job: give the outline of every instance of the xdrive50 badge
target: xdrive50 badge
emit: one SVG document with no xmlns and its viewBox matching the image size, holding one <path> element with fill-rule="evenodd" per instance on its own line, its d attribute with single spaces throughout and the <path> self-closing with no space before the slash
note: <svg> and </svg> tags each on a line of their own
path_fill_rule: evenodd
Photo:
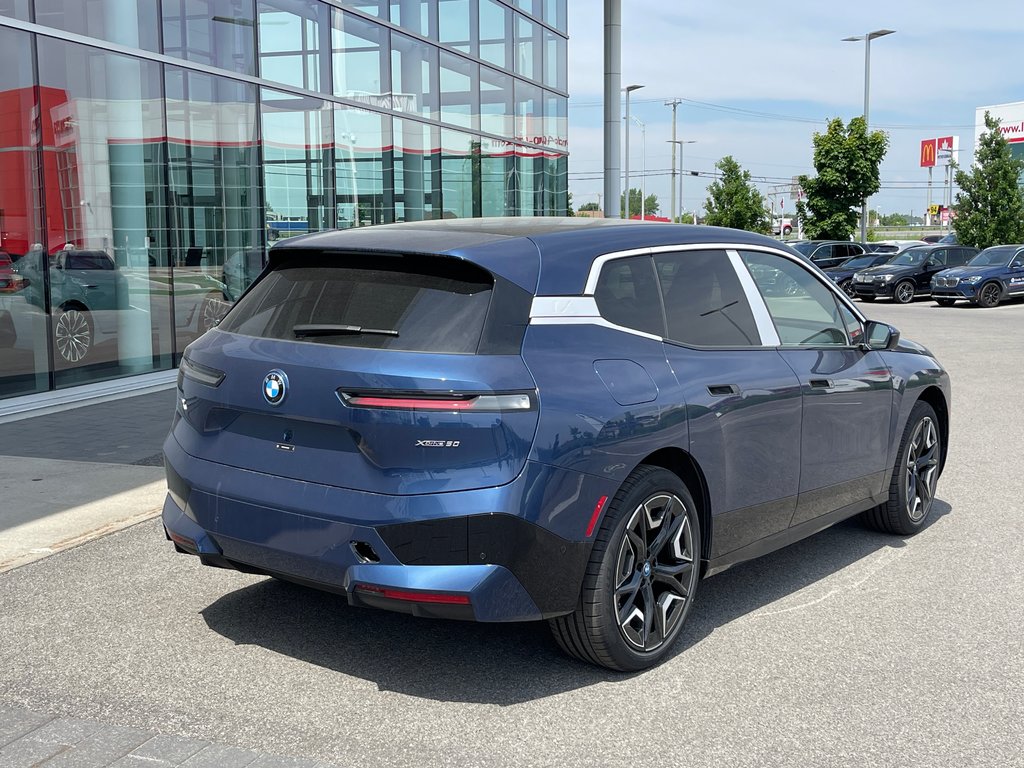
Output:
<svg viewBox="0 0 1024 768">
<path fill-rule="evenodd" d="M 443 447 L 456 448 L 460 446 L 460 441 L 428 440 L 416 440 L 416 447 L 438 448 Z"/>
<path fill-rule="evenodd" d="M 287 393 L 288 385 L 288 380 L 286 375 L 283 371 L 274 369 L 265 376 L 263 383 L 263 395 L 267 402 L 272 405 L 279 405 L 284 399 Z"/>
</svg>

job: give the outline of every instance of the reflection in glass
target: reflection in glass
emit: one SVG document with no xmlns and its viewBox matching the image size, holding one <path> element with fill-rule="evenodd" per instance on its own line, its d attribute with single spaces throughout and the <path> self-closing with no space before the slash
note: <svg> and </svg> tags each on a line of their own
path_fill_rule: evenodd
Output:
<svg viewBox="0 0 1024 768">
<path fill-rule="evenodd" d="M 341 0 L 342 5 L 348 6 L 367 14 L 386 20 L 389 18 L 388 13 L 389 0 Z"/>
<path fill-rule="evenodd" d="M 5 116 L 0 136 L 0 398 L 48 389 L 48 358 L 45 292 L 45 250 L 40 214 L 38 153 L 39 131 L 32 118 L 39 114 L 33 82 L 31 42 L 27 33 L 0 27 L 0 110 Z"/>
<path fill-rule="evenodd" d="M 477 10 L 477 3 L 473 0 L 439 0 L 439 41 L 455 49 L 476 56 L 478 47 L 477 37 L 474 33 L 477 28 L 476 20 Z"/>
<path fill-rule="evenodd" d="M 526 82 L 517 80 L 515 84 L 515 137 L 529 143 L 544 143 L 542 139 L 545 127 L 542 114 L 542 92 L 539 87 Z"/>
<path fill-rule="evenodd" d="M 390 118 L 361 109 L 338 107 L 334 110 L 336 169 L 336 227 L 343 228 L 388 223 L 393 220 L 392 189 L 385 189 L 384 178 L 385 153 L 392 143 L 390 136 Z"/>
<path fill-rule="evenodd" d="M 162 0 L 164 51 L 167 55 L 246 74 L 254 74 L 254 15 L 253 0 Z"/>
<path fill-rule="evenodd" d="M 361 19 L 351 14 L 335 9 L 332 15 L 332 53 L 335 95 L 363 101 L 374 108 L 392 108 L 392 102 L 387 53 L 387 30 L 375 23 Z"/>
<path fill-rule="evenodd" d="M 48 220 L 47 249 L 56 384 L 60 386 L 169 366 L 172 348 L 170 283 L 166 267 L 167 230 L 163 215 L 165 183 L 162 144 L 165 133 L 162 120 L 160 64 L 39 36 L 37 40 L 42 103 L 40 107 Z"/>
<path fill-rule="evenodd" d="M 391 0 L 391 22 L 421 36 L 437 39 L 437 0 Z"/>
<path fill-rule="evenodd" d="M 515 72 L 524 77 L 532 79 L 539 79 L 541 72 L 540 62 L 541 58 L 540 26 L 524 17 L 517 15 L 516 19 L 515 56 Z"/>
<path fill-rule="evenodd" d="M 35 0 L 36 23 L 132 47 L 159 52 L 159 35 L 158 0 L 78 0 L 71 2 L 64 0 Z"/>
<path fill-rule="evenodd" d="M 262 97 L 263 172 L 267 234 L 270 243 L 283 238 L 336 227 L 333 196 L 334 150 L 332 110 L 325 101 L 263 89 Z M 236 295 L 249 284 L 237 285 L 225 278 L 232 295 Z M 225 274 L 229 271 L 225 262 Z"/>
<path fill-rule="evenodd" d="M 441 217 L 437 206 L 440 197 L 439 128 L 410 120 L 394 119 L 394 204 L 396 221 L 416 221 Z"/>
<path fill-rule="evenodd" d="M 545 201 L 544 197 L 545 177 L 545 159 L 541 151 L 517 146 L 516 159 L 516 180 L 518 199 L 518 207 L 516 215 L 525 216 L 536 216 L 545 214 Z"/>
<path fill-rule="evenodd" d="M 246 254 L 263 249 L 256 135 L 256 88 L 250 84 L 167 66 L 165 75 L 169 170 L 170 256 L 174 276 L 177 352 L 218 321 L 227 308 L 227 303 L 237 299 L 240 286 L 237 278 L 229 291 L 226 273 L 243 271 L 237 266 L 252 258 Z"/>
<path fill-rule="evenodd" d="M 568 149 L 567 117 L 567 98 L 550 92 L 544 92 L 544 99 L 545 104 L 544 111 L 545 141 L 547 145 L 564 151 Z"/>
<path fill-rule="evenodd" d="M 437 79 L 438 61 L 438 49 L 434 46 L 397 33 L 392 33 L 392 73 L 393 91 L 397 99 L 402 99 L 394 107 L 400 111 L 414 112 L 431 119 L 438 119 Z"/>
<path fill-rule="evenodd" d="M 330 27 L 328 23 L 328 7 L 318 0 L 260 0 L 258 4 L 260 65 L 260 74 L 264 78 L 313 91 L 327 90 L 330 74 Z"/>
<path fill-rule="evenodd" d="M 564 91 L 567 91 L 567 44 L 566 39 L 547 29 L 543 29 L 544 43 L 544 84 L 549 87 Z"/>
<path fill-rule="evenodd" d="M 543 20 L 563 33 L 567 30 L 567 0 L 543 0 Z"/>
<path fill-rule="evenodd" d="M 512 136 L 514 129 L 514 117 L 513 82 L 512 76 L 486 67 L 480 67 L 480 130 L 502 136 Z"/>
<path fill-rule="evenodd" d="M 442 129 L 441 134 L 442 157 L 441 162 L 443 211 L 442 218 L 472 218 L 481 205 L 474 200 L 478 187 L 474 182 L 480 171 L 480 142 L 476 137 L 452 130 Z"/>
<path fill-rule="evenodd" d="M 495 0 L 480 0 L 479 9 L 479 33 L 480 59 L 505 69 L 511 69 L 511 41 L 512 11 Z"/>
<path fill-rule="evenodd" d="M 6 16 L 16 18 L 25 21 L 30 21 L 29 0 L 0 0 L 0 16 Z"/>
<path fill-rule="evenodd" d="M 477 82 L 479 65 L 460 56 L 443 51 L 440 54 L 441 121 L 476 129 L 476 117 L 480 111 Z"/>
<path fill-rule="evenodd" d="M 486 217 L 515 215 L 517 209 L 515 179 L 516 174 L 515 155 L 512 144 L 502 140 L 486 138 L 481 142 L 480 173 L 481 199 L 481 215 Z"/>
</svg>

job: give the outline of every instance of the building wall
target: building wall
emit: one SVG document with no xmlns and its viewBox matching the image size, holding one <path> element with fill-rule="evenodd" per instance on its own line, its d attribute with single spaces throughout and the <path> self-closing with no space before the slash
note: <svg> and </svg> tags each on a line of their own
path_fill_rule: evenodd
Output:
<svg viewBox="0 0 1024 768">
<path fill-rule="evenodd" d="M 1016 157 L 1024 159 L 1024 101 L 976 108 L 975 140 L 974 147 L 975 152 L 982 133 L 986 131 L 984 116 L 987 110 L 991 116 L 1000 120 L 1000 129 L 1010 145 L 1012 154 Z M 966 163 L 962 160 L 962 164 Z"/>
<path fill-rule="evenodd" d="M 311 231 L 436 218 L 564 214 L 567 203 L 566 0 L 0 0 L 0 198 L 0 254 L 0 302 L 0 398 L 173 367 L 187 344 L 217 320 L 258 272 L 273 241 Z"/>
</svg>

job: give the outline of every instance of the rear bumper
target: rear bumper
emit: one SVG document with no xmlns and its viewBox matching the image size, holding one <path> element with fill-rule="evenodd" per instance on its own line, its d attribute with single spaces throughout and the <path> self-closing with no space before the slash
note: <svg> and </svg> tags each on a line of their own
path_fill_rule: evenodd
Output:
<svg viewBox="0 0 1024 768">
<path fill-rule="evenodd" d="M 538 488 L 581 487 L 601 480 L 578 475 L 571 483 L 552 467 L 533 463 L 513 484 L 483 490 L 414 496 L 385 496 L 299 482 L 204 461 L 186 454 L 171 436 L 165 444 L 169 491 L 162 514 L 166 532 L 179 551 L 198 556 L 205 564 L 270 575 L 346 595 L 350 603 L 428 616 L 492 622 L 535 620 L 569 613 L 577 603 L 593 539 L 569 540 L 528 519 L 532 500 L 554 495 Z M 418 593 L 430 599 L 416 600 Z"/>
</svg>

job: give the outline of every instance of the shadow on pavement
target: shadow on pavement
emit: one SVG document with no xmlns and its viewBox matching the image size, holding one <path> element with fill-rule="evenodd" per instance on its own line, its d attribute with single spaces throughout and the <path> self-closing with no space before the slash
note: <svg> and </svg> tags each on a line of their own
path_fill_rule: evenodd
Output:
<svg viewBox="0 0 1024 768">
<path fill-rule="evenodd" d="M 440 701 L 513 705 L 600 683 L 615 683 L 630 678 L 569 659 L 558 649 L 544 622 L 509 624 L 481 624 L 422 619 L 383 611 L 349 607 L 345 598 L 270 579 L 225 595 L 201 611 L 208 627 L 238 644 L 253 644 L 290 657 L 375 683 L 379 689 Z M 777 552 L 739 566 L 703 582 L 676 656 L 682 655 L 717 628 L 797 592 L 881 550 L 906 546 L 903 539 L 867 530 L 854 518 Z M 952 510 L 948 504 L 937 500 L 928 524 L 934 524 Z"/>
</svg>

